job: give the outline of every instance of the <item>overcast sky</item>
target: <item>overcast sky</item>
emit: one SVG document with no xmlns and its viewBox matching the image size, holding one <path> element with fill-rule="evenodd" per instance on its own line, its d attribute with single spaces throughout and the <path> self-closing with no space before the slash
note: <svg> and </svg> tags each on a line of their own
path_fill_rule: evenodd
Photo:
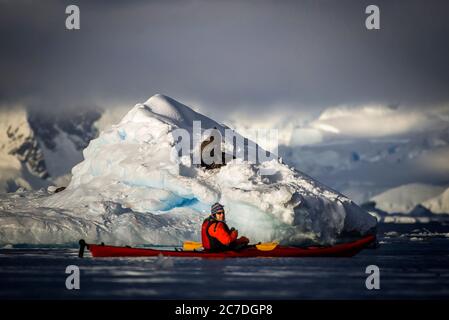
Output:
<svg viewBox="0 0 449 320">
<path fill-rule="evenodd" d="M 4 1 L 0 1 L 0 35 L 1 39 L 0 62 L 0 106 L 7 107 L 19 103 L 35 109 L 56 111 L 66 108 L 140 103 L 155 93 L 163 93 L 185 103 L 197 105 L 208 114 L 222 117 L 224 113 L 235 112 L 267 114 L 275 107 L 294 112 L 301 111 L 317 113 L 325 107 L 343 104 L 379 103 L 423 108 L 446 103 L 449 99 L 449 3 L 445 1 L 191 1 Z M 365 6 L 375 3 L 381 8 L 381 31 L 368 31 L 365 27 Z M 81 13 L 81 29 L 76 31 L 65 30 L 65 6 L 72 3 L 79 5 Z"/>
</svg>

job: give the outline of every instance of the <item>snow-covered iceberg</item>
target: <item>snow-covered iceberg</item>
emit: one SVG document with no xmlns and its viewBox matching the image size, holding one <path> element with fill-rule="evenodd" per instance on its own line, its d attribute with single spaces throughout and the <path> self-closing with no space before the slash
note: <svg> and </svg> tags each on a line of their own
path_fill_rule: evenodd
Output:
<svg viewBox="0 0 449 320">
<path fill-rule="evenodd" d="M 88 241 L 122 244 L 178 244 L 184 240 L 199 240 L 201 222 L 207 214 L 211 204 L 218 201 L 225 205 L 227 221 L 254 242 L 276 240 L 289 244 L 307 242 L 332 243 L 340 237 L 350 234 L 363 234 L 374 231 L 377 220 L 346 197 L 282 163 L 278 158 L 256 163 L 237 157 L 220 168 L 209 170 L 191 163 L 192 157 L 178 157 L 176 130 L 183 129 L 193 134 L 193 120 L 200 121 L 203 129 L 215 128 L 224 134 L 226 127 L 168 97 L 157 94 L 144 103 L 133 107 L 121 121 L 100 133 L 83 152 L 84 160 L 72 169 L 72 181 L 64 191 L 51 195 L 25 192 L 4 196 L 0 210 L 0 243 L 51 243 L 74 242 L 83 237 Z M 270 170 L 274 174 L 264 175 L 261 169 Z"/>
</svg>

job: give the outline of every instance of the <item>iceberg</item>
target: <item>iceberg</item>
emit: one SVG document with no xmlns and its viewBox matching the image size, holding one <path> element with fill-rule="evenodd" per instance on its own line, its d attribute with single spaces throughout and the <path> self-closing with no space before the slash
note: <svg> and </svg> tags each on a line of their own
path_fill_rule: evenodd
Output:
<svg viewBox="0 0 449 320">
<path fill-rule="evenodd" d="M 156 94 L 145 102 L 135 105 L 120 122 L 105 129 L 83 151 L 84 160 L 72 168 L 72 180 L 65 190 L 50 195 L 42 190 L 35 193 L 20 191 L 2 196 L 0 211 L 0 243 L 72 243 L 83 237 L 88 242 L 106 242 L 112 244 L 144 244 L 177 245 L 186 240 L 199 241 L 201 222 L 207 215 L 211 204 L 218 201 L 225 206 L 227 222 L 253 242 L 277 240 L 284 244 L 299 244 L 310 243 L 331 244 L 348 235 L 363 235 L 375 231 L 377 220 L 346 197 L 282 162 L 278 156 L 259 162 L 240 157 L 234 157 L 218 168 L 208 169 L 194 163 L 192 153 L 179 157 L 179 146 L 176 133 L 180 128 L 193 135 L 195 130 L 194 121 L 201 121 L 202 134 L 213 128 L 224 134 L 229 128 L 164 95 Z M 247 148 L 261 148 L 254 143 L 248 140 Z M 192 151 L 199 146 L 193 144 Z"/>
</svg>

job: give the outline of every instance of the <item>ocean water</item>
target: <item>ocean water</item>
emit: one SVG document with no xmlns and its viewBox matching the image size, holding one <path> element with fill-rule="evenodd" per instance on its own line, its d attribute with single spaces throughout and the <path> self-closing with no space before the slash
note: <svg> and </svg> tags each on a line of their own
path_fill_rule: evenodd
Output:
<svg viewBox="0 0 449 320">
<path fill-rule="evenodd" d="M 171 258 L 159 257 L 137 258 L 109 258 L 93 259 L 88 253 L 84 259 L 77 258 L 77 248 L 20 248 L 0 249 L 0 299 L 412 299 L 449 298 L 449 225 L 445 222 L 433 222 L 424 224 L 380 224 L 378 236 L 381 246 L 376 249 L 368 249 L 351 258 L 263 258 L 210 260 L 197 258 Z M 70 265 L 77 265 L 80 271 L 80 290 L 70 290 L 66 289 L 66 268 Z M 368 290 L 365 284 L 367 276 L 366 267 L 370 265 L 377 265 L 380 271 L 380 289 Z"/>
</svg>

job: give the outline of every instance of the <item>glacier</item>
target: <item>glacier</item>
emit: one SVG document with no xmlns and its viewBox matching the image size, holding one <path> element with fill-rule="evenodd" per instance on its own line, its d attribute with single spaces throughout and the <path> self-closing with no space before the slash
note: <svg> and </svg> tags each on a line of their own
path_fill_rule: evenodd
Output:
<svg viewBox="0 0 449 320">
<path fill-rule="evenodd" d="M 179 245 L 184 240 L 199 240 L 201 222 L 207 215 L 211 204 L 218 201 L 225 205 L 227 222 L 253 242 L 277 240 L 284 244 L 301 244 L 308 243 L 331 244 L 344 237 L 375 232 L 377 220 L 345 196 L 329 188 L 294 168 L 283 163 L 282 159 L 276 157 L 259 163 L 236 157 L 220 168 L 207 170 L 200 166 L 193 164 L 190 157 L 178 157 L 175 132 L 179 128 L 193 134 L 193 121 L 200 121 L 203 129 L 215 128 L 222 133 L 229 128 L 164 95 L 156 94 L 143 103 L 136 104 L 119 122 L 104 129 L 83 151 L 83 161 L 73 167 L 71 182 L 64 191 L 51 194 L 42 189 L 36 192 L 21 190 L 0 196 L 0 244 L 51 244 L 74 243 L 83 238 L 90 242 L 106 242 L 111 244 L 130 245 L 152 244 L 163 245 Z M 269 170 L 274 174 L 264 175 L 263 170 Z"/>
</svg>

